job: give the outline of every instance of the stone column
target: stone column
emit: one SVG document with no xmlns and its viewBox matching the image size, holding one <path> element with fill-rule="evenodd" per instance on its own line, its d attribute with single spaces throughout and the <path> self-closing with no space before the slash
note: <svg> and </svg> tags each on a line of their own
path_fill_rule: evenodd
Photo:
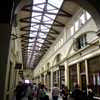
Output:
<svg viewBox="0 0 100 100">
<path fill-rule="evenodd" d="M 11 67 L 10 71 L 11 69 L 10 78 L 10 85 L 9 83 L 10 87 L 9 85 L 9 90 L 13 90 L 10 92 L 10 96 L 9 99 L 11 100 L 11 99 L 13 95 L 14 83 L 14 76 L 13 78 L 14 74 L 14 63 L 12 63 Z"/>
<path fill-rule="evenodd" d="M 59 73 L 59 89 L 61 85 L 61 77 L 60 66 L 59 67 L 59 71 L 58 69 Z"/>
<path fill-rule="evenodd" d="M 85 67 L 86 79 L 86 83 L 88 86 L 89 82 L 88 71 L 88 64 L 86 59 L 85 62 Z"/>
<path fill-rule="evenodd" d="M 0 23 L 0 34 L 1 32 L 0 39 L 0 100 L 4 100 L 4 97 L 6 97 L 5 92 L 6 94 L 6 90 L 7 84 L 6 85 L 7 76 L 9 68 L 9 59 L 8 55 L 9 57 L 9 52 L 10 38 L 10 33 L 11 33 L 10 29 L 9 24 L 5 22 L 6 23 Z M 2 16 L 2 13 L 1 14 Z"/>
<path fill-rule="evenodd" d="M 42 81 L 42 77 L 40 72 L 40 84 Z"/>
<path fill-rule="evenodd" d="M 69 68 L 67 62 L 64 63 L 65 69 L 65 84 L 69 89 Z"/>
<path fill-rule="evenodd" d="M 46 73 L 44 73 L 44 85 L 46 85 Z"/>
<path fill-rule="evenodd" d="M 51 69 L 51 91 L 52 93 L 53 83 L 53 69 Z"/>
<path fill-rule="evenodd" d="M 79 86 L 81 85 L 80 82 L 80 66 L 78 62 L 77 65 L 77 82 Z"/>
</svg>

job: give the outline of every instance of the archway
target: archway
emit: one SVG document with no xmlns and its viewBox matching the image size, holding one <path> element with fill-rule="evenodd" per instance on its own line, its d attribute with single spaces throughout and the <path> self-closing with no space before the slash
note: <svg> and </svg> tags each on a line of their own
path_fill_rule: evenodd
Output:
<svg viewBox="0 0 100 100">
<path fill-rule="evenodd" d="M 100 6 L 99 8 L 100 2 L 97 0 L 65 0 L 66 2 L 70 1 L 71 2 L 78 3 L 76 4 L 81 5 L 79 6 L 83 8 L 90 13 L 95 22 L 98 27 L 99 30 L 100 26 Z"/>
</svg>

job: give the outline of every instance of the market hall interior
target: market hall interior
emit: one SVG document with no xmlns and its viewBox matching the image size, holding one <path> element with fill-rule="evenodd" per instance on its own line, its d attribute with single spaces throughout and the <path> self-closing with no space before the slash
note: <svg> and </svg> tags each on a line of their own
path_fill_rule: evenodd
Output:
<svg viewBox="0 0 100 100">
<path fill-rule="evenodd" d="M 51 91 L 55 83 L 57 83 L 57 87 L 61 88 L 62 84 L 68 87 L 69 90 L 72 90 L 75 84 L 79 85 L 81 90 L 85 90 L 90 83 L 94 89 L 95 87 L 95 98 L 100 99 L 100 41 L 100 4 L 99 0 L 7 0 L 3 0 L 0 4 L 0 46 L 1 44 L 0 53 L 0 100 L 11 100 L 15 89 L 19 81 L 23 81 L 28 80 L 32 83 L 36 83 L 37 84 L 41 83 L 47 86 L 49 92 Z"/>
</svg>

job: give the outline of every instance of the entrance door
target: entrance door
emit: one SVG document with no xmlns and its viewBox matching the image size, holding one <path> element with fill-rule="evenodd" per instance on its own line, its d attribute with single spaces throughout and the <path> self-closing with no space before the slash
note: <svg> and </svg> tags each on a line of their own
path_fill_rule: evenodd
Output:
<svg viewBox="0 0 100 100">
<path fill-rule="evenodd" d="M 83 91 L 86 90 L 86 75 L 81 75 L 81 88 Z"/>
</svg>

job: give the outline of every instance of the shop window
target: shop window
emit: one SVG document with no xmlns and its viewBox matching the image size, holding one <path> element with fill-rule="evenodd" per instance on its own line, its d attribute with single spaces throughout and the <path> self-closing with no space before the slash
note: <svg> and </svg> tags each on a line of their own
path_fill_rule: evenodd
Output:
<svg viewBox="0 0 100 100">
<path fill-rule="evenodd" d="M 60 76 L 60 80 L 59 78 L 60 82 L 60 89 L 63 83 L 64 85 L 65 83 L 65 77 L 64 70 L 65 72 L 64 66 L 59 65 L 61 66 L 59 66 Z"/>
<path fill-rule="evenodd" d="M 53 72 L 53 87 L 55 84 L 56 83 L 59 88 L 59 70 L 56 70 L 58 71 Z"/>
<path fill-rule="evenodd" d="M 91 59 L 88 60 L 88 67 L 89 79 L 89 83 L 91 86 L 95 94 L 95 96 L 99 96 L 100 98 L 100 56 L 96 56 L 98 57 L 95 57 Z"/>
<path fill-rule="evenodd" d="M 87 88 L 86 83 L 86 79 L 85 66 L 85 62 L 84 61 L 80 63 L 80 77 L 81 81 L 80 84 L 80 88 L 83 90 L 81 91 L 86 91 Z"/>
<path fill-rule="evenodd" d="M 85 62 L 81 62 L 80 65 L 80 74 L 85 74 Z"/>
<path fill-rule="evenodd" d="M 56 82 L 56 72 L 53 72 L 53 87 Z"/>
<path fill-rule="evenodd" d="M 49 91 L 50 91 L 51 85 L 51 77 L 49 72 L 47 75 L 47 81 L 46 79 L 47 83 L 47 86 Z"/>
<path fill-rule="evenodd" d="M 74 65 L 69 67 L 69 81 L 70 89 L 72 90 L 77 83 L 77 69 L 76 64 Z"/>
</svg>

